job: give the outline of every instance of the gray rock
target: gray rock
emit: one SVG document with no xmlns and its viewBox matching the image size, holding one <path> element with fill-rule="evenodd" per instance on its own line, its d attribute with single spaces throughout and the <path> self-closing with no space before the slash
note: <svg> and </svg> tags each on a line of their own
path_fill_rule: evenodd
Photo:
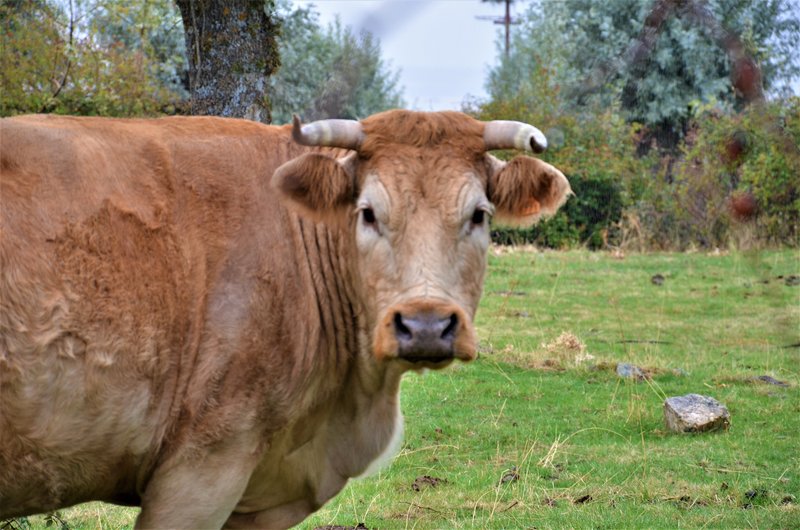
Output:
<svg viewBox="0 0 800 530">
<path fill-rule="evenodd" d="M 630 378 L 634 378 L 637 380 L 644 380 L 646 377 L 646 375 L 642 369 L 635 365 L 626 363 L 618 363 L 616 367 L 616 372 L 618 376 L 623 377 Z"/>
<path fill-rule="evenodd" d="M 788 387 L 789 385 L 788 383 L 778 380 L 768 375 L 764 375 L 752 378 L 754 381 L 772 385 L 784 387 Z"/>
<path fill-rule="evenodd" d="M 687 432 L 702 432 L 728 428 L 730 423 L 730 413 L 726 407 L 713 398 L 696 394 L 690 394 L 683 396 L 679 396 L 666 399 L 664 404 L 665 422 L 667 427 L 670 431 L 682 433 Z"/>
</svg>

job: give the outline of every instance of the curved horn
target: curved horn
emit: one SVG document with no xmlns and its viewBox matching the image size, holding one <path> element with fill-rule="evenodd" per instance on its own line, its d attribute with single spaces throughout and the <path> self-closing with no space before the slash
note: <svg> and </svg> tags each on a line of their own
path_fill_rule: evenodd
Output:
<svg viewBox="0 0 800 530">
<path fill-rule="evenodd" d="M 547 149 L 547 140 L 544 134 L 537 128 L 521 122 L 501 120 L 486 122 L 484 132 L 484 140 L 487 150 L 498 149 L 516 149 L 532 151 L 539 154 Z"/>
<path fill-rule="evenodd" d="M 303 125 L 297 115 L 293 115 L 293 122 L 292 137 L 298 144 L 309 146 L 315 146 L 338 147 L 353 150 L 357 150 L 363 140 L 364 136 L 361 123 L 354 120 L 334 119 L 322 120 Z"/>
</svg>

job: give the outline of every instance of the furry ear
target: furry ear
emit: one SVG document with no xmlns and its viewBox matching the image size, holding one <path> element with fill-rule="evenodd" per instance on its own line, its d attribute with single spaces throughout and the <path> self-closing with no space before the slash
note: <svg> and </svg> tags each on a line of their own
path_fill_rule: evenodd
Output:
<svg viewBox="0 0 800 530">
<path fill-rule="evenodd" d="M 357 188 L 355 175 L 357 153 L 352 153 L 338 160 L 318 153 L 307 153 L 280 166 L 272 176 L 271 184 L 288 203 L 300 210 L 301 213 L 318 222 L 340 217 L 350 211 L 357 195 Z"/>
<path fill-rule="evenodd" d="M 545 217 L 553 215 L 572 193 L 568 180 L 558 169 L 538 159 L 521 155 L 508 162 L 503 162 L 490 155 L 486 154 L 489 173 L 487 196 L 496 208 L 495 220 L 500 223 L 515 226 L 530 226 Z"/>
</svg>

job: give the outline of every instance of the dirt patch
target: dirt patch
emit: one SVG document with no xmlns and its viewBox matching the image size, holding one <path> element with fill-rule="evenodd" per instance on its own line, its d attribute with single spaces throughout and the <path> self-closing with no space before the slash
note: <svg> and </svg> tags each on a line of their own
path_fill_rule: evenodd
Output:
<svg viewBox="0 0 800 530">
<path fill-rule="evenodd" d="M 492 291 L 488 294 L 497 295 L 503 297 L 525 297 L 528 293 L 524 291 L 514 290 L 495 290 L 497 291 Z"/>
<path fill-rule="evenodd" d="M 420 476 L 415 479 L 411 486 L 414 491 L 420 491 L 425 488 L 432 487 L 436 487 L 442 484 L 447 483 L 447 480 L 445 479 L 423 475 L 425 476 Z"/>
<path fill-rule="evenodd" d="M 708 503 L 700 499 L 687 495 L 683 495 L 679 497 L 671 497 L 664 499 L 665 501 L 672 502 L 676 505 L 685 508 L 691 508 L 697 506 L 707 506 Z"/>
<path fill-rule="evenodd" d="M 724 387 L 730 384 L 764 385 L 768 385 L 782 387 L 788 387 L 792 386 L 790 383 L 776 379 L 774 377 L 767 375 L 756 376 L 738 375 L 733 375 L 729 376 L 713 377 L 713 383 L 719 386 Z"/>
<path fill-rule="evenodd" d="M 512 466 L 509 470 L 504 473 L 500 480 L 500 484 L 506 484 L 517 481 L 521 478 L 517 470 L 516 466 Z"/>
<path fill-rule="evenodd" d="M 573 504 L 584 504 L 589 502 L 593 500 L 592 496 L 588 494 L 581 496 L 573 500 Z"/>
<path fill-rule="evenodd" d="M 761 505 L 768 500 L 769 492 L 765 489 L 762 488 L 758 489 L 752 489 L 745 492 L 742 501 L 741 508 L 745 509 L 749 509 Z"/>
<path fill-rule="evenodd" d="M 534 359 L 526 363 L 525 367 L 531 369 L 545 371 L 551 371 L 562 372 L 566 370 L 566 369 L 560 361 L 556 359 Z"/>
</svg>

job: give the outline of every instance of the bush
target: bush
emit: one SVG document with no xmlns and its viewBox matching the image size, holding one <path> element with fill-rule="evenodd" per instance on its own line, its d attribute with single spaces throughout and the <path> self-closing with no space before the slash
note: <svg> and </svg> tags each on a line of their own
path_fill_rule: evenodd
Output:
<svg viewBox="0 0 800 530">
<path fill-rule="evenodd" d="M 157 115 L 163 112 L 174 112 L 182 94 L 175 79 L 183 61 L 174 48 L 183 39 L 170 33 L 171 21 L 180 18 L 173 4 L 158 2 L 145 9 L 138 0 L 131 6 L 114 3 L 69 3 L 69 10 L 63 2 L 44 0 L 39 2 L 0 2 L 0 22 L 3 26 L 0 36 L 0 116 L 28 113 L 48 113 L 117 116 Z M 174 45 L 156 45 L 166 36 Z"/>
<path fill-rule="evenodd" d="M 765 112 L 755 108 L 742 117 L 740 125 L 748 132 L 749 148 L 739 168 L 737 191 L 750 191 L 755 197 L 757 204 L 758 225 L 762 236 L 772 242 L 797 245 L 800 234 L 800 146 L 800 98 L 795 97 L 788 100 L 785 105 L 772 105 L 765 108 Z"/>
<path fill-rule="evenodd" d="M 705 109 L 697 115 L 684 144 L 681 158 L 674 163 L 673 182 L 654 180 L 643 195 L 643 200 L 631 207 L 654 245 L 682 248 L 693 246 L 708 248 L 728 246 L 739 228 L 745 224 L 752 226 L 756 240 L 762 243 L 797 245 L 800 219 L 800 105 L 798 97 L 785 101 L 752 106 L 739 114 L 725 114 L 713 109 Z M 740 206 L 742 198 L 753 201 L 754 211 Z"/>
<path fill-rule="evenodd" d="M 575 114 L 560 109 L 558 89 L 549 85 L 547 74 L 543 69 L 530 94 L 523 90 L 507 100 L 485 103 L 472 112 L 482 120 L 509 119 L 535 124 L 546 132 L 552 147 L 542 157 L 564 172 L 576 193 L 555 217 L 529 229 L 494 228 L 493 239 L 497 244 L 532 243 L 542 246 L 560 248 L 584 245 L 594 249 L 609 246 L 634 247 L 639 250 L 656 249 L 716 248 L 742 244 L 741 235 L 747 233 L 748 244 L 799 244 L 800 230 L 800 97 L 753 105 L 739 113 L 723 112 L 714 103 L 698 108 L 678 154 L 652 151 L 645 157 L 637 156 L 636 147 L 643 132 L 639 126 L 625 123 L 613 109 Z M 750 203 L 755 207 L 752 214 L 740 205 Z"/>
<path fill-rule="evenodd" d="M 530 123 L 545 131 L 552 147 L 541 157 L 562 170 L 569 179 L 576 194 L 554 218 L 527 230 L 495 228 L 492 233 L 496 243 L 528 243 L 557 248 L 585 245 L 593 249 L 608 246 L 633 247 L 639 250 L 725 247 L 742 243 L 742 234 L 751 240 L 744 244 L 798 244 L 800 212 L 800 100 L 796 98 L 752 105 L 738 114 L 716 102 L 694 104 L 694 115 L 679 150 L 669 151 L 642 148 L 643 140 L 652 134 L 639 125 L 626 123 L 617 108 L 575 107 L 563 96 L 554 71 L 560 67 L 553 60 L 530 54 L 525 58 L 525 69 L 512 61 L 491 80 L 514 89 L 494 91 L 494 99 L 465 109 L 483 120 L 506 119 Z"/>
<path fill-rule="evenodd" d="M 562 248 L 584 245 L 594 249 L 616 244 L 618 239 L 618 227 L 624 208 L 639 197 L 647 187 L 650 174 L 651 159 L 637 157 L 635 150 L 639 126 L 625 123 L 614 109 L 592 109 L 580 114 L 565 110 L 558 86 L 551 82 L 551 71 L 540 66 L 529 83 L 508 99 L 492 101 L 467 110 L 483 120 L 517 120 L 534 125 L 545 131 L 551 146 L 541 157 L 561 170 L 568 178 L 575 194 L 554 217 L 528 229 L 493 228 L 493 241 L 500 244 L 530 243 L 553 248 Z"/>
<path fill-rule="evenodd" d="M 605 248 L 609 243 L 609 238 L 614 239 L 613 229 L 620 221 L 623 209 L 622 185 L 611 175 L 600 172 L 584 176 L 577 173 L 569 176 L 574 195 L 554 217 L 527 229 L 495 227 L 492 233 L 493 241 L 499 244 L 514 244 L 531 243 L 541 246 L 553 248 L 566 248 L 578 245 L 585 245 L 592 249 Z"/>
</svg>

